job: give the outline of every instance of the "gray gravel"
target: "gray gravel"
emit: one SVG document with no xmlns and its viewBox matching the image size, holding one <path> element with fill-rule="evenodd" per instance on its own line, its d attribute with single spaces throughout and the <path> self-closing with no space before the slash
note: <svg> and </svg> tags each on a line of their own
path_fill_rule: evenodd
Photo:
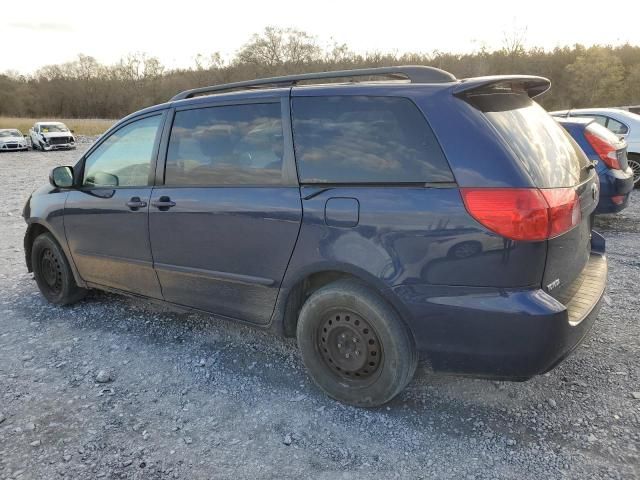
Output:
<svg viewBox="0 0 640 480">
<path fill-rule="evenodd" d="M 629 209 L 619 215 L 598 220 L 597 226 L 607 237 L 610 266 L 610 286 L 599 321 L 582 346 L 555 371 L 522 384 L 430 375 L 422 367 L 406 391 L 385 408 L 362 410 L 338 404 L 321 394 L 308 379 L 293 341 L 276 338 L 264 332 L 194 314 L 177 314 L 141 301 L 95 292 L 80 304 L 65 308 L 51 307 L 41 297 L 23 262 L 21 210 L 30 191 L 45 181 L 49 169 L 58 164 L 73 164 L 87 144 L 75 151 L 0 154 L 1 192 L 0 235 L 0 479 L 187 478 L 423 478 L 472 479 L 640 478 L 640 327 L 638 322 L 640 271 L 640 199 L 634 198 Z"/>
</svg>

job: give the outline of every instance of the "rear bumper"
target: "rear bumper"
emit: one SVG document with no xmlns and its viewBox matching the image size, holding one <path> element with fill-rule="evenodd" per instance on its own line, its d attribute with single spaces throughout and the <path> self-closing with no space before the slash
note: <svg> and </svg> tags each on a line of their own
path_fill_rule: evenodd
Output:
<svg viewBox="0 0 640 480">
<path fill-rule="evenodd" d="M 600 197 L 595 214 L 616 213 L 626 208 L 628 204 L 629 198 L 634 186 L 633 181 L 633 171 L 628 167 L 626 171 L 616 170 L 607 170 L 599 173 L 600 185 Z"/>
<path fill-rule="evenodd" d="M 395 287 L 394 291 L 401 299 L 410 312 L 409 320 L 418 348 L 429 360 L 433 369 L 438 371 L 492 378 L 523 380 L 552 369 L 579 345 L 596 320 L 606 285 L 607 261 L 604 252 L 604 239 L 595 232 L 590 260 L 580 276 L 561 298 L 556 299 L 540 289 L 488 291 L 488 289 L 463 287 L 442 287 L 407 285 Z"/>
</svg>

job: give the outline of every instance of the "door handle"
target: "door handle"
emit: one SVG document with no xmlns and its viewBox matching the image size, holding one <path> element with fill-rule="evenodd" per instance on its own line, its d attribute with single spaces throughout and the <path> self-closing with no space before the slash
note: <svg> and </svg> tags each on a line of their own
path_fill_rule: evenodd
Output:
<svg viewBox="0 0 640 480">
<path fill-rule="evenodd" d="M 175 206 L 176 204 L 175 202 L 171 201 L 170 197 L 166 196 L 161 196 L 158 201 L 154 201 L 153 200 L 152 205 L 162 211 L 166 211 L 170 208 Z"/>
<path fill-rule="evenodd" d="M 140 208 L 143 208 L 147 206 L 147 202 L 141 200 L 140 197 L 132 197 L 126 204 L 131 210 L 136 211 Z"/>
</svg>

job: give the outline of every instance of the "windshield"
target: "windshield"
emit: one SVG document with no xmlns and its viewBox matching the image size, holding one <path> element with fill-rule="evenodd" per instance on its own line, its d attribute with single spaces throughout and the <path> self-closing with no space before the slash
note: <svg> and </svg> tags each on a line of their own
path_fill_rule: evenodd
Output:
<svg viewBox="0 0 640 480">
<path fill-rule="evenodd" d="M 0 137 L 22 137 L 22 135 L 20 131 L 16 130 L 0 130 Z"/>
<path fill-rule="evenodd" d="M 45 133 L 50 132 L 67 132 L 70 130 L 63 124 L 42 124 L 40 127 L 41 131 Z"/>
</svg>

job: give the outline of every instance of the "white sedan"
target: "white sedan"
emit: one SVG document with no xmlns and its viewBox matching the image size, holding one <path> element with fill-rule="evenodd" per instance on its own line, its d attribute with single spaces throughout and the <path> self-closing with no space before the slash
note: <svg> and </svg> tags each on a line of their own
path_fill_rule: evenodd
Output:
<svg viewBox="0 0 640 480">
<path fill-rule="evenodd" d="M 28 150 L 28 144 L 26 139 L 20 131 L 16 129 L 0 129 L 0 151 L 24 151 Z"/>
<path fill-rule="evenodd" d="M 586 117 L 593 118 L 596 122 L 601 124 L 620 137 L 625 139 L 627 143 L 628 164 L 632 168 L 634 177 L 634 184 L 636 187 L 640 186 L 640 115 L 624 110 L 616 108 L 593 108 L 591 109 L 575 109 L 549 112 L 552 116 L 559 117 Z"/>
</svg>

